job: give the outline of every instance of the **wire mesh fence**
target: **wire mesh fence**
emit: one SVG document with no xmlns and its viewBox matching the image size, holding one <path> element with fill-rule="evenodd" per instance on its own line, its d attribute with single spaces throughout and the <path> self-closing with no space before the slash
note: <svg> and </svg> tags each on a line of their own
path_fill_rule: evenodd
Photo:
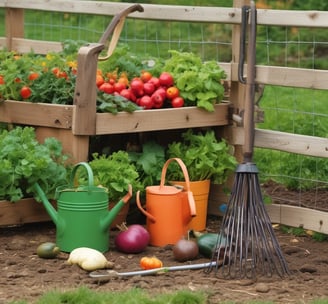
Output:
<svg viewBox="0 0 328 304">
<path fill-rule="evenodd" d="M 171 49 L 196 53 L 204 60 L 216 60 L 220 62 L 230 62 L 232 57 L 232 38 L 233 24 L 200 23 L 169 21 L 158 21 L 135 19 L 127 19 L 119 43 L 128 45 L 131 51 L 138 55 L 154 57 L 167 58 Z M 257 148 L 255 154 L 255 160 L 259 168 L 261 180 L 269 186 L 264 188 L 273 199 L 286 203 L 291 202 L 296 205 L 328 211 L 328 205 L 326 198 L 328 168 L 327 159 L 284 152 Z M 258 128 L 326 138 L 328 133 L 328 109 L 326 105 L 328 94 L 327 90 L 319 90 L 290 87 L 280 87 L 266 85 L 259 106 L 265 112 L 265 122 L 257 124 Z M 328 51 L 327 28 L 314 29 L 294 27 L 259 25 L 258 29 L 257 46 L 257 64 L 264 65 L 327 70 L 328 66 L 326 55 Z M 25 37 L 29 39 L 56 41 L 63 41 L 68 40 L 90 42 L 97 42 L 112 18 L 107 16 L 27 10 L 25 16 Z M 0 30 L 0 35 L 4 36 L 3 26 Z M 0 16 L 4 16 L 4 11 L 0 10 Z"/>
</svg>

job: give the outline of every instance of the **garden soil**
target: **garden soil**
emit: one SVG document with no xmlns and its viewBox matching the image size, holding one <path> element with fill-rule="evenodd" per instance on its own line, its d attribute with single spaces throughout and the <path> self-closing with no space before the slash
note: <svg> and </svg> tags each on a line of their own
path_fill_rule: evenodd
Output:
<svg viewBox="0 0 328 304">
<path fill-rule="evenodd" d="M 313 240 L 309 235 L 299 236 L 283 233 L 276 227 L 276 235 L 288 264 L 291 273 L 290 277 L 282 278 L 275 275 L 271 277 L 258 277 L 254 279 L 228 280 L 216 277 L 215 272 L 207 273 L 203 270 L 188 270 L 168 272 L 154 275 L 126 277 L 115 277 L 104 280 L 96 280 L 90 277 L 88 273 L 75 265 L 71 266 L 65 264 L 69 254 L 61 253 L 56 259 L 41 259 L 36 254 L 36 247 L 43 242 L 55 242 L 56 227 L 50 222 L 45 223 L 27 224 L 21 226 L 0 228 L 0 263 L 2 271 L 0 278 L 0 303 L 8 303 L 14 300 L 26 300 L 31 304 L 45 292 L 56 289 L 64 291 L 83 286 L 100 291 L 124 291 L 133 288 L 140 288 L 152 294 L 169 293 L 179 290 L 204 291 L 208 296 L 208 303 L 220 303 L 231 300 L 237 303 L 245 303 L 251 301 L 271 301 L 275 303 L 309 303 L 312 299 L 328 298 L 328 241 L 320 242 Z M 141 257 L 154 255 L 162 260 L 165 266 L 183 265 L 191 262 L 179 263 L 174 261 L 171 246 L 157 247 L 148 246 L 145 252 L 138 254 L 123 254 L 115 250 L 113 243 L 117 230 L 112 230 L 110 234 L 110 250 L 104 254 L 109 261 L 115 262 L 115 271 L 122 272 L 140 270 L 139 263 Z M 212 232 L 218 232 L 220 225 L 220 218 L 210 216 L 208 220 L 207 231 Z M 200 256 L 190 263 L 203 263 L 210 261 Z"/>
</svg>

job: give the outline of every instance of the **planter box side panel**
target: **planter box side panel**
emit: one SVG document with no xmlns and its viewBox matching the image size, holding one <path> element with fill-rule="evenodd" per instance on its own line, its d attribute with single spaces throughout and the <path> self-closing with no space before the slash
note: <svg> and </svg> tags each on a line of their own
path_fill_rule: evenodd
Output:
<svg viewBox="0 0 328 304">
<path fill-rule="evenodd" d="M 44 222 L 51 221 L 51 220 L 42 203 L 38 203 L 32 198 L 27 198 L 14 203 L 6 201 L 0 201 L 0 226 L 12 226 L 25 224 L 29 223 Z"/>
<path fill-rule="evenodd" d="M 225 185 L 211 184 L 210 189 L 208 205 L 208 214 L 211 215 L 223 216 L 223 214 L 220 210 L 220 206 L 228 203 L 229 197 L 224 190 Z"/>
<path fill-rule="evenodd" d="M 51 128 L 45 127 L 36 127 L 36 134 L 37 138 L 41 143 L 48 137 L 53 137 L 59 140 L 62 144 L 64 153 L 70 155 L 69 163 L 75 163 L 88 160 L 89 146 L 89 136 L 84 136 L 74 135 L 71 130 Z"/>
</svg>

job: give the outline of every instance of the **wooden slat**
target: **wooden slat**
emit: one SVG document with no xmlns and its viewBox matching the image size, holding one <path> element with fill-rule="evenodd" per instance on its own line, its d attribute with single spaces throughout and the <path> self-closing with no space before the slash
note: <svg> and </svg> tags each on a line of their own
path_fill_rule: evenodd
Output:
<svg viewBox="0 0 328 304">
<path fill-rule="evenodd" d="M 17 202 L 13 203 L 6 201 L 0 201 L 0 226 L 23 225 L 21 224 L 30 223 L 48 221 L 50 221 L 50 218 L 45 209 L 42 203 L 37 202 L 33 198 L 29 199 L 24 199 Z"/>
<path fill-rule="evenodd" d="M 46 54 L 49 52 L 58 52 L 62 51 L 63 48 L 61 43 L 59 42 L 43 41 L 39 40 L 35 40 L 20 38 L 13 38 L 12 41 L 12 49 L 20 53 L 28 53 L 32 51 L 37 54 Z"/>
<path fill-rule="evenodd" d="M 112 134 L 140 132 L 147 131 L 164 130 L 195 127 L 216 126 L 224 125 L 228 124 L 228 113 L 229 103 L 222 103 L 215 106 L 215 112 L 210 112 L 194 107 L 188 107 L 172 109 L 148 110 L 135 111 L 134 113 L 129 113 L 123 112 L 116 115 L 104 113 L 97 113 L 97 117 L 96 134 Z"/>
<path fill-rule="evenodd" d="M 309 11 L 287 10 L 274 10 L 258 9 L 257 18 L 258 24 L 273 25 L 279 26 L 279 27 L 283 26 L 302 27 L 310 27 L 321 28 L 328 27 L 328 11 L 319 11 L 313 10 Z"/>
<path fill-rule="evenodd" d="M 210 22 L 234 24 L 240 23 L 241 18 L 240 9 L 234 8 L 211 7 L 191 6 L 165 5 L 160 5 L 142 4 L 145 9 L 143 13 L 134 13 L 130 15 L 132 17 L 153 20 L 178 20 L 190 22 Z M 131 5 L 128 3 L 121 3 L 94 1 L 65 1 L 61 0 L 53 1 L 36 0 L 32 1 L 20 0 L 0 0 L 0 7 L 27 8 L 25 9 L 78 13 L 83 13 L 87 12 L 91 14 L 112 16 Z M 258 25 L 265 25 L 287 26 L 304 27 L 314 27 L 319 28 L 328 27 L 328 11 L 320 11 L 274 10 L 258 9 Z"/>
<path fill-rule="evenodd" d="M 326 212 L 295 206 L 275 204 L 271 204 L 266 206 L 271 222 L 290 226 L 295 227 L 300 227 L 321 233 L 328 234 L 328 213 Z"/>
<path fill-rule="evenodd" d="M 328 71 L 326 70 L 307 69 L 301 68 L 291 68 L 279 66 L 270 66 L 256 65 L 256 82 L 262 84 L 275 85 L 279 86 L 292 87 L 304 88 L 317 89 L 328 89 Z M 233 63 L 235 64 L 231 64 L 231 81 L 238 81 L 238 63 Z M 248 68 L 245 64 L 244 71 Z"/>
<path fill-rule="evenodd" d="M 143 13 L 137 12 L 131 14 L 128 16 L 135 18 L 154 20 L 167 20 L 172 21 L 177 20 L 189 22 L 207 22 L 230 23 L 236 23 L 240 21 L 240 10 L 232 8 L 212 7 L 189 6 L 167 5 L 160 5 L 142 4 L 144 11 Z M 93 1 L 64 1 L 60 0 L 54 1 L 39 1 L 12 0 L 8 1 L 0 1 L 0 7 L 26 8 L 27 9 L 77 13 L 86 13 L 97 15 L 104 15 L 113 16 L 131 5 L 131 3 L 122 3 Z"/>
<path fill-rule="evenodd" d="M 36 103 L 30 103 L 18 101 L 5 101 L 0 103 L 0 122 L 22 124 L 34 126 L 47 126 L 55 128 L 72 129 L 72 124 L 73 106 L 65 105 L 59 105 Z"/>
<path fill-rule="evenodd" d="M 326 70 L 303 69 L 297 68 L 278 67 L 268 66 L 257 66 L 256 71 L 256 81 L 259 83 L 292 87 L 296 87 L 316 89 L 328 89 L 328 71 Z"/>
<path fill-rule="evenodd" d="M 60 141 L 62 145 L 64 153 L 69 156 L 68 162 L 74 164 L 78 162 L 84 161 L 88 161 L 89 149 L 89 136 L 83 136 L 73 135 L 72 130 L 68 129 L 61 129 L 49 127 L 44 127 L 36 126 L 36 136 L 39 142 L 43 143 L 45 139 L 49 137 L 53 137 Z"/>
<path fill-rule="evenodd" d="M 286 152 L 318 157 L 323 157 L 328 158 L 328 139 L 326 138 L 311 136 L 289 133 L 269 130 L 259 129 L 255 129 L 255 138 L 254 143 L 255 147 L 264 148 L 275 150 L 285 151 Z M 231 137 L 229 138 L 229 142 L 233 145 L 243 145 L 244 141 L 244 133 L 243 128 L 239 127 L 231 127 L 230 130 Z"/>
</svg>

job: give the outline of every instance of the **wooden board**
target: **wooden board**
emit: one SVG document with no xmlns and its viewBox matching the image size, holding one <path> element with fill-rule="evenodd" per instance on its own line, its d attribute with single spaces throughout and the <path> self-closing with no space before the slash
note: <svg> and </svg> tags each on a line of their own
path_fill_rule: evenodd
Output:
<svg viewBox="0 0 328 304">
<path fill-rule="evenodd" d="M 89 147 L 89 136 L 83 136 L 73 135 L 72 130 L 65 130 L 56 128 L 46 127 L 36 127 L 36 134 L 38 141 L 42 143 L 44 139 L 50 137 L 54 137 L 62 143 L 63 151 L 64 153 L 69 155 L 70 157 L 68 161 L 70 163 L 75 163 L 83 161 L 88 161 Z"/>
<path fill-rule="evenodd" d="M 45 209 L 42 203 L 38 203 L 32 198 L 27 198 L 14 203 L 6 201 L 0 201 L 0 226 L 4 226 L 21 225 L 27 223 L 41 222 L 50 221 L 50 218 Z"/>
<path fill-rule="evenodd" d="M 254 143 L 255 147 L 284 151 L 286 152 L 318 157 L 323 157 L 328 158 L 328 139 L 326 138 L 311 136 L 289 133 L 269 130 L 257 129 L 255 131 L 255 138 Z M 244 141 L 244 132 L 243 128 L 239 127 L 231 127 L 229 134 L 231 135 L 229 138 L 229 143 L 233 145 L 243 145 Z"/>
<path fill-rule="evenodd" d="M 172 109 L 146 110 L 137 111 L 130 113 L 123 112 L 116 115 L 101 113 L 97 113 L 96 133 L 97 135 L 108 134 L 131 133 L 138 132 L 186 128 L 212 126 L 227 125 L 229 121 L 228 116 L 229 103 L 222 103 L 215 106 L 215 112 L 210 112 L 194 107 L 187 107 Z"/>
<path fill-rule="evenodd" d="M 34 126 L 47 126 L 57 128 L 70 129 L 72 128 L 72 124 L 73 106 L 65 105 L 66 106 L 40 103 L 30 103 L 19 101 L 5 101 L 0 103 L 0 122 L 22 124 Z"/>
<path fill-rule="evenodd" d="M 286 205 L 275 204 L 271 204 L 266 206 L 269 215 L 272 222 L 281 224 L 293 227 L 300 227 L 321 233 L 328 234 L 328 213 L 312 209 L 294 206 Z"/>
<path fill-rule="evenodd" d="M 162 5 L 142 4 L 144 11 L 143 13 L 138 12 L 131 14 L 131 17 L 136 18 L 154 20 L 179 20 L 189 22 L 210 22 L 234 24 L 240 23 L 241 19 L 241 10 L 236 8 L 212 7 L 192 6 L 170 5 Z M 94 1 L 68 1 L 64 0 L 50 1 L 0 0 L 0 7 L 24 8 L 28 9 L 75 13 L 86 13 L 100 15 L 107 15 L 112 16 L 131 5 L 128 3 L 121 3 Z M 259 25 L 263 24 L 281 26 L 312 27 L 316 28 L 328 27 L 328 11 L 314 11 L 278 10 L 258 9 L 257 12 Z"/>
</svg>

